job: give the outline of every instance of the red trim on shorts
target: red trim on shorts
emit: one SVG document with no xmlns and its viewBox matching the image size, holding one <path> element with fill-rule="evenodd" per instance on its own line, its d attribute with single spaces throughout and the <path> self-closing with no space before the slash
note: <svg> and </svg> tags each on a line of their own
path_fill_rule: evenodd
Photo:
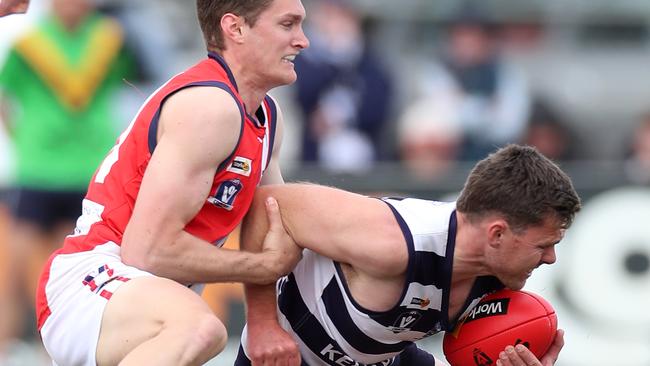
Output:
<svg viewBox="0 0 650 366">
<path fill-rule="evenodd" d="M 53 253 L 50 257 L 45 265 L 43 273 L 40 277 L 37 289 L 36 296 L 36 306 L 37 328 L 39 332 L 43 325 L 48 318 L 51 314 L 51 311 L 48 305 L 47 297 L 45 292 L 45 288 L 50 276 L 50 271 L 52 262 L 57 253 Z"/>
</svg>

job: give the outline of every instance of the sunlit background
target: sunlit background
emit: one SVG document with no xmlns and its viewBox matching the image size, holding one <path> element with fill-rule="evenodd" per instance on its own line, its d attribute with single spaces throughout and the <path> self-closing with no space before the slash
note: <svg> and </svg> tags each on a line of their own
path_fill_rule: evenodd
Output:
<svg viewBox="0 0 650 366">
<path fill-rule="evenodd" d="M 650 366 L 650 2 L 642 0 L 483 0 L 479 1 L 441 0 L 304 0 L 308 14 L 306 30 L 313 46 L 297 60 L 298 83 L 272 91 L 283 109 L 286 124 L 282 155 L 283 173 L 286 181 L 307 180 L 374 195 L 394 194 L 444 200 L 454 199 L 473 163 L 498 146 L 512 142 L 532 144 L 561 165 L 570 174 L 585 206 L 558 249 L 558 264 L 537 270 L 526 288 L 544 295 L 556 308 L 560 326 L 566 330 L 566 343 L 557 366 Z M 142 77 L 126 81 L 114 101 L 120 130 L 127 124 L 145 97 L 166 79 L 206 56 L 193 2 L 187 0 L 97 0 L 100 11 L 117 18 L 125 29 L 128 45 L 137 58 Z M 210 286 L 204 297 L 228 323 L 231 345 L 210 365 L 231 365 L 244 318 L 240 287 L 234 285 Z M 31 318 L 25 320 L 26 331 L 16 340 L 8 340 L 0 357 L 0 365 L 46 365 Z M 33 0 L 28 14 L 0 18 L 0 61 L 11 45 L 31 24 L 49 12 L 49 0 Z M 12 144 L 4 130 L 0 128 L 0 191 L 8 191 L 12 183 Z M 440 336 L 422 344 L 441 358 Z"/>
</svg>

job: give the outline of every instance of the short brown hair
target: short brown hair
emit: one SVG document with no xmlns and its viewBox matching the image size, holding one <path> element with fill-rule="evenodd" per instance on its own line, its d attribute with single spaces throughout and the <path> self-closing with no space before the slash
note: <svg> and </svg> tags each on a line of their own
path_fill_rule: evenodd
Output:
<svg viewBox="0 0 650 366">
<path fill-rule="evenodd" d="M 459 197 L 457 204 L 458 211 L 466 214 L 470 220 L 479 219 L 487 214 L 496 213 L 503 215 L 514 230 L 522 230 L 532 225 L 540 225 L 549 214 L 558 218 L 564 228 L 569 228 L 575 215 L 581 208 L 580 199 L 573 187 L 571 180 L 556 164 L 532 147 L 511 144 L 498 150 L 479 162 L 472 170 Z"/>
<path fill-rule="evenodd" d="M 200 26 L 203 33 L 206 44 L 208 50 L 213 51 L 224 50 L 225 46 L 221 29 L 221 19 L 225 14 L 230 13 L 243 17 L 249 26 L 254 26 L 261 13 L 270 6 L 273 0 L 197 0 L 197 14 Z"/>
</svg>

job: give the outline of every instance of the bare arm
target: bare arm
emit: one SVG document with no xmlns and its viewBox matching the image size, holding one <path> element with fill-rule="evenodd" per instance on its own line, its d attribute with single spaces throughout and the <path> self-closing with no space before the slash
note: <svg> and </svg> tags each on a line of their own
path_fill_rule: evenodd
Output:
<svg viewBox="0 0 650 366">
<path fill-rule="evenodd" d="M 259 285 L 248 283 L 244 285 L 246 302 L 246 315 L 248 327 L 249 340 L 247 350 L 253 366 L 269 364 L 285 364 L 289 366 L 300 366 L 300 356 L 297 344 L 289 334 L 281 328 L 278 322 L 276 310 L 276 290 L 274 284 L 266 285 Z M 262 180 L 263 185 L 284 183 L 279 166 L 279 158 L 283 132 L 283 116 L 278 106 L 278 112 L 275 140 L 271 161 Z M 243 250 L 258 251 L 262 248 L 255 244 L 264 240 L 262 228 L 253 232 L 243 229 L 240 241 Z M 301 249 L 293 243 L 295 249 L 294 256 L 296 263 L 300 255 Z M 264 223 L 249 221 L 245 226 L 259 224 L 264 228 Z M 277 209 L 277 202 L 274 207 L 266 204 L 267 210 Z M 263 219 L 259 216 L 256 220 Z M 244 244 L 251 241 L 250 245 Z"/>
<path fill-rule="evenodd" d="M 387 204 L 379 200 L 329 187 L 306 184 L 286 184 L 263 187 L 259 188 L 245 223 L 255 223 L 250 226 L 245 225 L 243 232 L 244 238 L 249 235 L 257 237 L 266 230 L 261 219 L 265 213 L 262 204 L 265 198 L 269 196 L 276 198 L 281 209 L 283 223 L 292 238 L 300 247 L 309 249 L 340 262 L 350 264 L 354 269 L 375 277 L 394 276 L 405 271 L 408 253 L 405 244 L 405 240 L 396 219 Z M 241 243 L 246 246 L 247 250 L 254 248 L 254 240 L 246 240 Z"/>
<path fill-rule="evenodd" d="M 272 196 L 278 200 L 285 228 L 299 247 L 308 248 L 333 259 L 352 265 L 356 270 L 379 276 L 387 276 L 404 271 L 407 261 L 404 238 L 392 213 L 386 204 L 378 200 L 327 187 L 311 185 L 287 184 L 260 188 L 242 227 L 241 245 L 243 250 L 259 251 L 267 226 L 264 217 L 263 201 Z M 247 284 L 245 288 L 248 329 L 248 353 L 254 366 L 278 362 L 297 366 L 300 362 L 295 344 L 278 325 L 274 287 Z"/>
<path fill-rule="evenodd" d="M 125 263 L 183 283 L 238 281 L 254 281 L 260 283 L 269 283 L 279 276 L 276 265 L 281 258 L 270 253 L 256 254 L 218 248 L 184 231 L 184 227 L 199 211 L 208 195 L 216 168 L 235 148 L 240 132 L 241 117 L 237 105 L 228 93 L 218 88 L 194 87 L 182 90 L 170 97 L 162 108 L 157 146 L 147 167 L 131 219 L 125 231 L 122 244 L 122 256 Z"/>
</svg>

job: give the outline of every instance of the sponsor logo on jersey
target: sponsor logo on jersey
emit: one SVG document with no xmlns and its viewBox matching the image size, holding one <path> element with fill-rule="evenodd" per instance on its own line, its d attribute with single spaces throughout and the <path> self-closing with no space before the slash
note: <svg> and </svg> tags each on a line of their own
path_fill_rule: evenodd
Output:
<svg viewBox="0 0 650 366">
<path fill-rule="evenodd" d="M 231 172 L 245 176 L 250 176 L 252 169 L 252 163 L 251 159 L 239 156 L 236 156 L 226 170 Z"/>
<path fill-rule="evenodd" d="M 222 182 L 218 187 L 215 195 L 208 197 L 207 201 L 214 205 L 225 209 L 229 211 L 233 210 L 235 199 L 237 195 L 242 189 L 243 185 L 239 179 L 233 179 L 226 181 Z"/>
<path fill-rule="evenodd" d="M 413 297 L 410 304 L 413 305 L 419 306 L 419 307 L 424 309 L 425 308 L 430 304 L 430 299 L 428 298 L 423 298 Z"/>
<path fill-rule="evenodd" d="M 393 326 L 387 327 L 394 333 L 398 333 L 411 330 L 412 326 L 423 316 L 419 312 L 415 311 L 411 311 L 402 314 L 398 317 Z"/>
<path fill-rule="evenodd" d="M 332 362 L 332 364 L 344 366 L 388 366 L 393 362 L 394 358 L 388 359 L 377 363 L 369 364 L 361 364 L 355 361 L 336 346 L 330 343 L 320 351 L 319 356 L 325 361 L 329 363 Z"/>
<path fill-rule="evenodd" d="M 509 300 L 509 298 L 497 299 L 481 303 L 472 309 L 464 323 L 487 317 L 499 315 L 503 315 L 507 314 L 508 310 Z"/>
</svg>

